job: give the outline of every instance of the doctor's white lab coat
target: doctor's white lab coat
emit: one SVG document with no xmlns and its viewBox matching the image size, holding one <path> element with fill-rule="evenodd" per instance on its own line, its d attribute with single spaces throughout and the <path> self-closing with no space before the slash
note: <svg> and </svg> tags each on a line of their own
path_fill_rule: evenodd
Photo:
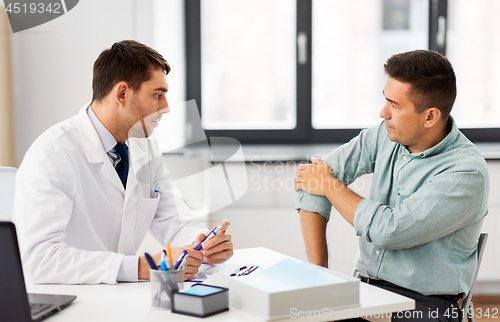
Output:
<svg viewBox="0 0 500 322">
<path fill-rule="evenodd" d="M 29 149 L 17 173 L 16 182 L 14 219 L 18 232 L 25 275 L 28 281 L 38 283 L 115 283 L 124 255 L 135 255 L 148 229 L 161 244 L 168 242 L 177 246 L 190 244 L 199 233 L 206 233 L 207 229 L 202 223 L 189 217 L 189 210 L 182 200 L 178 191 L 164 167 L 162 156 L 159 152 L 157 141 L 151 138 L 132 138 L 128 140 L 130 165 L 126 191 L 123 186 L 101 143 L 98 135 L 87 114 L 85 106 L 75 117 L 53 126 L 38 138 Z M 151 198 L 156 181 L 161 185 L 159 198 Z"/>
</svg>

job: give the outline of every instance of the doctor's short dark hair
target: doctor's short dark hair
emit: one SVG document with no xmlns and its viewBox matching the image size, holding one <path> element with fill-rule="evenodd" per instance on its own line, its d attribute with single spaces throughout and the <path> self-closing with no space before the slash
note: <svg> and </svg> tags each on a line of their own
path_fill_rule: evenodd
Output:
<svg viewBox="0 0 500 322">
<path fill-rule="evenodd" d="M 125 40 L 123 41 L 114 43 L 111 48 L 104 50 L 94 62 L 92 87 L 93 93 L 92 102 L 102 100 L 112 89 L 115 84 L 124 80 L 134 91 L 140 89 L 142 83 L 151 79 L 151 72 L 154 70 L 163 70 L 167 75 L 170 71 L 170 66 L 160 53 L 149 47 L 139 42 L 132 40 Z"/>
<path fill-rule="evenodd" d="M 432 106 L 438 108 L 441 112 L 443 120 L 447 120 L 456 98 L 456 77 L 452 66 L 446 57 L 436 52 L 428 50 L 414 50 L 416 51 L 407 52 L 394 55 L 388 59 L 384 66 L 385 72 L 391 77 L 402 83 L 410 84 L 411 87 L 408 99 L 414 105 L 416 113 L 421 113 Z"/>
</svg>

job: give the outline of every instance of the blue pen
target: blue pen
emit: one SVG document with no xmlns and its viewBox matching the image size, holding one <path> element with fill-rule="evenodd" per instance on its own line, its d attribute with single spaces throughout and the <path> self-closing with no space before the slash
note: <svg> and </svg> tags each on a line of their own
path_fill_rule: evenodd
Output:
<svg viewBox="0 0 500 322">
<path fill-rule="evenodd" d="M 152 197 L 153 198 L 157 198 L 159 193 L 160 187 L 159 181 L 155 182 L 153 190 L 154 190 Z"/>
<path fill-rule="evenodd" d="M 183 262 L 185 257 L 187 256 L 189 259 L 189 256 L 186 250 L 184 250 L 180 255 L 174 266 L 174 269 L 177 270 L 182 262 Z"/>
<path fill-rule="evenodd" d="M 255 267 L 243 275 L 248 275 L 254 271 L 259 267 L 257 266 L 255 266 Z"/>
<path fill-rule="evenodd" d="M 162 271 L 167 271 L 167 267 L 165 261 L 165 255 L 162 251 L 161 256 L 160 266 Z"/>
<path fill-rule="evenodd" d="M 190 256 L 189 254 L 186 254 L 179 265 L 178 265 L 177 269 L 179 270 L 183 269 L 186 263 Z"/>
<path fill-rule="evenodd" d="M 196 250 L 198 251 L 201 250 L 204 243 L 211 239 L 218 233 L 222 230 L 222 225 L 220 225 L 216 227 L 211 231 L 210 232 L 195 249 Z"/>
<path fill-rule="evenodd" d="M 150 254 L 146 253 L 144 255 L 147 261 L 151 268 L 152 269 L 157 270 L 158 268 L 158 267 L 155 262 L 153 258 L 152 258 Z"/>
</svg>

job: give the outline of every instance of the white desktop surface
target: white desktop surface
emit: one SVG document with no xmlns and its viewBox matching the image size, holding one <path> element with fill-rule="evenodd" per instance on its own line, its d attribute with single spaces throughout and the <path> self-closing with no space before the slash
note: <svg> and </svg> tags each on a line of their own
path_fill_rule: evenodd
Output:
<svg viewBox="0 0 500 322">
<path fill-rule="evenodd" d="M 119 283 L 115 285 L 47 285 L 27 284 L 28 292 L 39 293 L 77 295 L 77 299 L 68 307 L 49 318 L 47 322 L 68 321 L 76 322 L 91 321 L 201 321 L 197 318 L 171 313 L 170 310 L 159 310 L 150 308 L 150 282 L 140 282 L 138 283 Z M 373 321 L 389 321 L 389 319 L 377 319 L 379 313 L 414 309 L 414 301 L 410 299 L 361 282 L 360 287 L 360 302 L 362 306 L 330 312 L 326 320 L 339 320 L 343 318 L 352 318 L 358 316 L 364 317 L 371 312 Z M 260 270 L 271 266 L 288 256 L 261 247 L 255 248 L 235 250 L 235 255 L 228 261 L 233 264 L 258 264 Z M 202 319 L 212 321 L 263 321 L 257 317 L 234 307 L 230 306 L 230 311 Z M 318 316 L 314 318 L 291 318 L 286 320 L 295 321 L 299 320 L 308 321 L 323 321 L 325 317 Z M 281 319 L 276 321 L 286 321 Z"/>
</svg>

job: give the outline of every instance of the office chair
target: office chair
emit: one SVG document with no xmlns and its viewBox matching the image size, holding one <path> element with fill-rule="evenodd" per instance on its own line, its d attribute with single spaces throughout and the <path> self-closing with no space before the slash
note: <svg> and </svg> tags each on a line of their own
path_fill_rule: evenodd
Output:
<svg viewBox="0 0 500 322">
<path fill-rule="evenodd" d="M 475 314 L 473 304 L 471 300 L 476 281 L 480 267 L 484 251 L 484 248 L 489 234 L 484 232 L 480 234 L 478 243 L 477 252 L 477 265 L 475 270 L 473 282 L 468 294 L 463 300 L 461 308 L 461 322 L 466 322 L 467 320 L 471 322 L 475 322 Z"/>
<path fill-rule="evenodd" d="M 359 247 L 358 247 L 354 263 L 353 270 L 353 277 L 358 278 L 359 278 L 359 273 L 357 268 L 357 264 L 359 260 L 360 256 L 360 252 Z"/>
<path fill-rule="evenodd" d="M 0 166 L 0 221 L 12 221 L 14 198 L 15 177 L 17 169 L 12 167 L 6 167 Z"/>
</svg>

